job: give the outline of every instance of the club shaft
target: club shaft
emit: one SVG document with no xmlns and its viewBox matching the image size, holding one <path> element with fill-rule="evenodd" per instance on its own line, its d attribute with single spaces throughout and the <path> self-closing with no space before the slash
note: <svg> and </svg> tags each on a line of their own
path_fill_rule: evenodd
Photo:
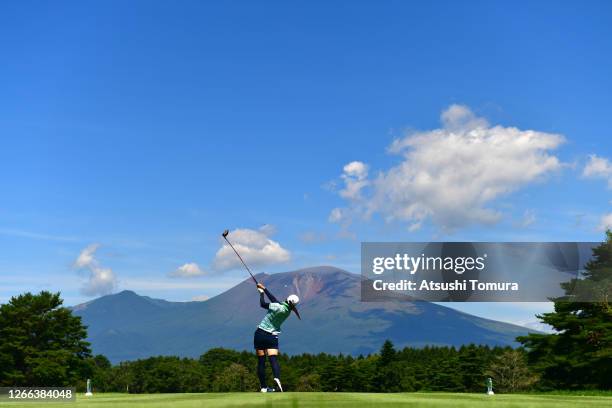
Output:
<svg viewBox="0 0 612 408">
<path fill-rule="evenodd" d="M 227 238 L 227 234 L 223 234 L 222 236 L 237 256 L 243 265 L 249 273 L 255 284 L 259 284 L 252 272 L 239 253 L 232 244 Z M 297 309 L 298 308 L 294 306 L 293 305 L 292 310 L 301 321 L 301 317 Z"/>
<path fill-rule="evenodd" d="M 228 239 L 224 235 L 224 238 L 229 245 L 240 260 L 241 262 L 249 273 L 251 277 L 256 284 L 258 284 L 258 282 L 248 266 L 245 262 L 241 256 Z"/>
</svg>

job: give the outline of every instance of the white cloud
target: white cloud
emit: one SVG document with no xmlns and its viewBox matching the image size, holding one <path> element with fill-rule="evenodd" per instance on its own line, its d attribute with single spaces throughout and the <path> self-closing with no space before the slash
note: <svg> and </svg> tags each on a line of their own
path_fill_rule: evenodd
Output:
<svg viewBox="0 0 612 408">
<path fill-rule="evenodd" d="M 88 296 L 104 295 L 112 293 L 116 288 L 116 278 L 111 268 L 106 268 L 96 267 L 91 269 L 91 273 L 87 282 L 82 288 L 82 293 Z"/>
<path fill-rule="evenodd" d="M 600 220 L 599 229 L 602 230 L 612 229 L 612 213 L 608 213 L 608 214 L 603 215 Z"/>
<path fill-rule="evenodd" d="M 362 162 L 358 161 L 353 161 L 344 166 L 341 177 L 344 181 L 345 186 L 339 193 L 341 197 L 351 200 L 358 199 L 361 197 L 361 190 L 368 185 L 367 175 L 368 177 L 368 166 Z"/>
<path fill-rule="evenodd" d="M 450 230 L 474 223 L 488 224 L 497 222 L 502 214 L 489 206 L 495 200 L 538 180 L 561 168 L 561 162 L 551 152 L 563 143 L 564 139 L 561 135 L 501 126 L 492 126 L 472 113 L 467 106 L 452 105 L 441 114 L 442 128 L 421 132 L 412 133 L 403 138 L 395 140 L 388 148 L 388 152 L 402 156 L 401 163 L 379 174 L 375 179 L 369 179 L 355 175 L 347 183 L 347 167 L 354 168 L 353 162 L 345 166 L 342 177 L 345 183 L 345 194 L 340 193 L 348 202 L 348 207 L 333 209 L 328 220 L 347 224 L 346 219 L 358 216 L 366 218 L 378 213 L 387 221 L 407 221 L 410 230 L 419 229 L 425 220 L 430 219 L 441 228 Z M 362 186 L 369 186 L 369 194 L 363 194 Z M 355 179 L 361 184 L 354 188 Z M 357 167 L 367 169 L 363 163 Z M 362 171 L 354 174 L 367 174 Z"/>
<path fill-rule="evenodd" d="M 330 213 L 329 217 L 328 218 L 329 222 L 335 223 L 339 223 L 346 219 L 346 209 L 340 208 L 334 208 Z"/>
<path fill-rule="evenodd" d="M 607 179 L 609 189 L 612 188 L 612 163 L 608 159 L 594 155 L 590 155 L 589 160 L 585 166 L 583 170 L 583 176 L 591 178 L 600 178 Z"/>
<path fill-rule="evenodd" d="M 441 113 L 441 120 L 444 128 L 453 131 L 461 131 L 465 129 L 487 128 L 489 125 L 485 119 L 477 117 L 468 107 L 463 105 L 454 104 Z"/>
<path fill-rule="evenodd" d="M 175 271 L 174 271 L 169 274 L 170 277 L 179 278 L 192 278 L 199 277 L 205 275 L 205 273 L 200 267 L 197 263 L 187 263 L 177 268 Z"/>
<path fill-rule="evenodd" d="M 414 232 L 419 230 L 422 226 L 422 222 L 414 222 L 408 226 L 408 231 L 410 232 Z"/>
<path fill-rule="evenodd" d="M 85 295 L 90 296 L 105 295 L 111 293 L 117 289 L 117 279 L 111 268 L 102 267 L 95 256 L 96 252 L 100 246 L 99 244 L 91 244 L 82 250 L 74 263 L 75 269 L 86 269 L 89 273 L 88 278 L 81 288 L 81 292 Z"/>
<path fill-rule="evenodd" d="M 352 232 L 349 229 L 353 221 L 353 217 L 357 211 L 351 208 L 333 208 L 328 217 L 329 222 L 338 224 L 341 228 L 337 236 L 338 238 L 349 239 L 356 239 L 356 235 Z M 353 203 L 355 203 L 362 200 L 362 197 L 358 200 L 352 200 Z"/>
<path fill-rule="evenodd" d="M 205 301 L 209 299 L 209 296 L 205 295 L 200 295 L 192 297 L 191 301 Z"/>
<path fill-rule="evenodd" d="M 236 229 L 230 232 L 228 238 L 245 261 L 249 267 L 258 267 L 288 262 L 291 257 L 289 251 L 284 248 L 277 242 L 269 238 L 275 231 L 274 227 L 265 225 L 258 230 L 246 229 Z M 222 247 L 217 251 L 213 264 L 213 269 L 223 271 L 241 267 L 241 263 L 229 245 L 223 241 Z"/>
<path fill-rule="evenodd" d="M 96 262 L 94 257 L 95 253 L 100 246 L 99 244 L 91 244 L 82 250 L 77 258 L 74 263 L 74 268 L 86 268 L 90 266 Z"/>
</svg>

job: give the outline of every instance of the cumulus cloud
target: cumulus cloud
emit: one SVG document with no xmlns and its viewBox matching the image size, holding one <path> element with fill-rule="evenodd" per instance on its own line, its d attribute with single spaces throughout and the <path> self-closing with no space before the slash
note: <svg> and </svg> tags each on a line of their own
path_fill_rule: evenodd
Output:
<svg viewBox="0 0 612 408">
<path fill-rule="evenodd" d="M 174 271 L 169 274 L 170 277 L 179 278 L 192 278 L 199 277 L 205 275 L 205 273 L 200 267 L 197 263 L 187 263 L 179 267 Z"/>
<path fill-rule="evenodd" d="M 389 153 L 401 156 L 401 162 L 371 179 L 367 178 L 367 166 L 360 162 L 353 162 L 344 167 L 341 177 L 345 187 L 339 194 L 348 201 L 348 206 L 332 210 L 329 221 L 346 225 L 348 218 L 361 217 L 368 218 L 374 214 L 380 214 L 387 222 L 398 221 L 406 222 L 410 231 L 418 230 L 425 220 L 430 220 L 443 229 L 451 230 L 470 224 L 490 224 L 498 221 L 502 215 L 490 206 L 496 199 L 544 178 L 549 174 L 560 169 L 562 164 L 551 152 L 563 143 L 564 139 L 561 135 L 489 124 L 485 119 L 478 117 L 466 106 L 452 105 L 441 114 L 442 128 L 412 133 L 393 142 L 387 149 Z"/>
<path fill-rule="evenodd" d="M 368 166 L 362 162 L 358 161 L 354 161 L 345 165 L 343 169 L 343 173 L 341 176 L 344 182 L 344 188 L 339 191 L 340 196 L 346 199 L 352 200 L 361 198 L 361 190 L 368 185 L 367 175 L 368 177 Z"/>
<path fill-rule="evenodd" d="M 275 228 L 269 225 L 265 225 L 257 230 L 243 228 L 231 231 L 228 237 L 236 249 L 250 267 L 259 267 L 288 262 L 291 257 L 289 251 L 284 248 L 277 242 L 269 237 L 275 233 Z M 221 271 L 228 270 L 241 267 L 240 262 L 228 244 L 223 241 L 222 247 L 217 251 L 213 264 L 213 269 Z"/>
<path fill-rule="evenodd" d="M 583 176 L 590 178 L 599 178 L 606 179 L 608 183 L 608 187 L 612 189 L 612 163 L 608 159 L 594 155 L 590 155 L 588 161 L 583 170 Z"/>
<path fill-rule="evenodd" d="M 489 125 L 486 119 L 477 117 L 468 107 L 463 105 L 454 104 L 441 113 L 441 121 L 445 129 L 452 131 L 461 131 L 465 129 L 487 128 Z"/>
<path fill-rule="evenodd" d="M 96 257 L 96 252 L 100 246 L 99 244 L 91 244 L 82 250 L 74 263 L 74 268 L 81 270 L 85 270 L 89 272 L 87 279 L 81 288 L 81 292 L 87 296 L 96 296 L 109 294 L 116 290 L 117 286 L 117 279 L 111 268 L 102 267 Z"/>
<path fill-rule="evenodd" d="M 94 257 L 95 253 L 100 246 L 99 244 L 91 244 L 82 250 L 77 258 L 74 263 L 75 268 L 86 268 L 94 264 L 96 261 Z"/>
<path fill-rule="evenodd" d="M 612 213 L 608 213 L 608 214 L 603 215 L 600 220 L 599 229 L 602 230 L 612 229 Z"/>
</svg>

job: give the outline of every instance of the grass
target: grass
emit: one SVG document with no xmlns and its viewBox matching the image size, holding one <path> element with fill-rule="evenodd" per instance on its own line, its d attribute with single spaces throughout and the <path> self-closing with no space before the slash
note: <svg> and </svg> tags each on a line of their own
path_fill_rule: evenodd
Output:
<svg viewBox="0 0 612 408">
<path fill-rule="evenodd" d="M 492 407 L 501 408 L 524 408 L 547 407 L 553 408 L 588 407 L 612 407 L 612 396 L 549 395 L 519 394 L 512 394 L 489 396 L 482 394 L 438 393 L 408 393 L 386 394 L 350 393 L 281 393 L 271 394 L 249 393 L 207 393 L 205 394 L 96 394 L 92 397 L 85 397 L 79 393 L 76 402 L 62 403 L 36 402 L 1 402 L 0 407 L 6 408 L 41 406 L 45 407 L 100 408 L 106 407 L 121 408 L 156 408 L 169 407 L 188 408 L 263 407 L 331 407 L 335 408 L 370 407 L 383 408 L 392 407 L 437 408 L 445 407 L 468 408 Z"/>
</svg>

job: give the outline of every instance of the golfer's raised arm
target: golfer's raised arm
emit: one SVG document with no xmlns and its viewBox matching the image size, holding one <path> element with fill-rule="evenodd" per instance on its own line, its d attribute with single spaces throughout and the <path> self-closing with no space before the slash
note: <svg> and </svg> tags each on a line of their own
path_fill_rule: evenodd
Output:
<svg viewBox="0 0 612 408">
<path fill-rule="evenodd" d="M 272 303 L 279 303 L 275 296 L 269 292 L 269 291 L 263 284 L 259 283 L 257 283 L 257 288 L 260 293 L 260 306 L 263 308 L 268 309 L 269 305 L 269 303 L 265 302 L 264 296 L 264 292 L 267 295 L 271 302 Z"/>
<path fill-rule="evenodd" d="M 264 294 L 265 288 L 262 284 L 258 283 L 257 286 L 257 290 L 259 291 L 260 295 L 260 306 L 265 309 L 268 309 L 269 307 L 269 303 L 265 302 Z"/>
<path fill-rule="evenodd" d="M 274 295 L 270 293 L 268 289 L 264 287 L 264 289 L 263 287 L 265 293 L 268 297 L 272 303 L 279 303 L 279 302 L 275 297 Z"/>
<path fill-rule="evenodd" d="M 260 306 L 265 309 L 268 309 L 269 307 L 269 303 L 265 302 L 264 295 L 263 291 L 261 291 L 260 296 Z"/>
</svg>

